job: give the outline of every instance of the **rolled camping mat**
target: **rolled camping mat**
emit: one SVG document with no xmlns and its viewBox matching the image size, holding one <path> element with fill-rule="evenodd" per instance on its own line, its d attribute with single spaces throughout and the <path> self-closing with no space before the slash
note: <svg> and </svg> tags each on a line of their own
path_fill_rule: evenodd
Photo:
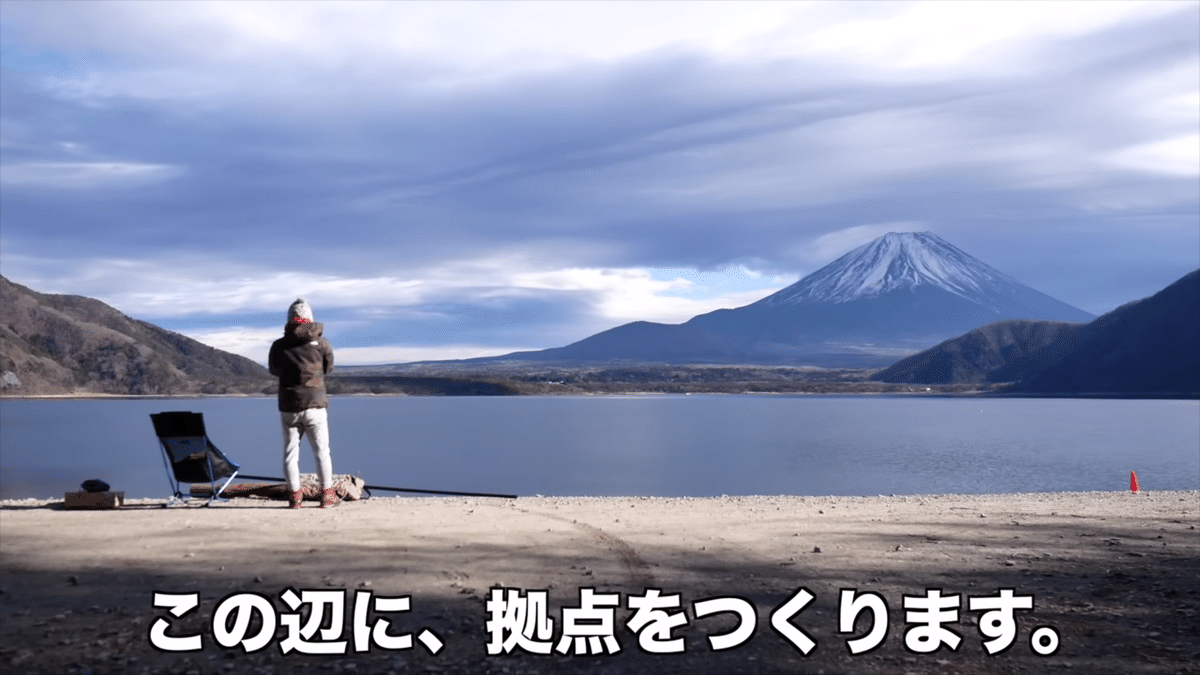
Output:
<svg viewBox="0 0 1200 675">
<path fill-rule="evenodd" d="M 224 498 L 264 498 L 285 501 L 291 497 L 286 483 L 254 482 L 230 483 L 221 494 Z M 352 475 L 334 475 L 332 487 L 341 499 L 351 501 L 362 499 L 365 483 L 361 477 Z M 301 490 L 306 500 L 320 500 L 321 490 L 315 474 L 301 474 Z M 210 497 L 214 490 L 213 484 L 199 483 L 190 485 L 190 495 L 198 497 Z"/>
</svg>

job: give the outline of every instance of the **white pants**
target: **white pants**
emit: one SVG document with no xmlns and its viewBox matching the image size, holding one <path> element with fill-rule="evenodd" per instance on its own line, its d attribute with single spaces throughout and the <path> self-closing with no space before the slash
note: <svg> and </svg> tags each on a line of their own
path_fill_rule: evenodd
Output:
<svg viewBox="0 0 1200 675">
<path fill-rule="evenodd" d="M 316 461 L 317 473 L 322 490 L 332 486 L 332 467 L 329 448 L 327 410 L 323 408 L 314 408 L 297 413 L 281 412 L 284 448 L 284 471 L 289 491 L 294 492 L 300 490 L 299 457 L 299 448 L 302 434 L 307 436 Z"/>
</svg>

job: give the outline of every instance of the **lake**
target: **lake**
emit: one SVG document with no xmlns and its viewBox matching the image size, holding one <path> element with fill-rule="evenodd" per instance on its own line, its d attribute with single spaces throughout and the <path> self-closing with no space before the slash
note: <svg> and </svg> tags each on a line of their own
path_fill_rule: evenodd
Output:
<svg viewBox="0 0 1200 675">
<path fill-rule="evenodd" d="M 582 397 L 334 397 L 330 407 L 331 445 L 335 472 L 359 474 L 375 485 L 527 495 L 656 496 L 704 496 L 765 494 L 848 495 L 1128 490 L 1129 471 L 1136 470 L 1142 490 L 1200 489 L 1200 401 L 1160 400 L 971 398 L 878 396 L 674 395 Z M 90 478 L 101 478 L 130 498 L 167 496 L 171 492 L 149 413 L 174 410 L 203 412 L 210 438 L 249 475 L 282 476 L 280 431 L 274 398 L 207 398 L 203 399 L 7 400 L 0 403 L 0 498 L 58 497 Z M 301 471 L 314 471 L 306 441 L 301 451 Z"/>
</svg>

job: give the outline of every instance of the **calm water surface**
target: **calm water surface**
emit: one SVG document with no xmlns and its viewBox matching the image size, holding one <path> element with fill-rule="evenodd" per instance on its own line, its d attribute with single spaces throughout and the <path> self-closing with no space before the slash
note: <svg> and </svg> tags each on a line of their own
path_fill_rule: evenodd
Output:
<svg viewBox="0 0 1200 675">
<path fill-rule="evenodd" d="M 1142 489 L 1200 489 L 1200 401 L 697 395 L 691 396 L 569 397 L 341 397 L 332 399 L 330 418 L 335 472 L 360 474 L 375 485 L 520 494 L 695 496 L 763 494 L 834 495 L 993 493 L 1128 489 L 1129 470 L 1136 470 Z M 0 498 L 61 496 L 89 478 L 101 478 L 131 497 L 163 497 L 171 492 L 148 414 L 172 409 L 203 412 L 212 441 L 251 475 L 281 476 L 280 436 L 274 399 L 89 400 L 4 401 L 0 406 Z M 300 469 L 313 471 L 312 456 L 304 444 Z"/>
</svg>

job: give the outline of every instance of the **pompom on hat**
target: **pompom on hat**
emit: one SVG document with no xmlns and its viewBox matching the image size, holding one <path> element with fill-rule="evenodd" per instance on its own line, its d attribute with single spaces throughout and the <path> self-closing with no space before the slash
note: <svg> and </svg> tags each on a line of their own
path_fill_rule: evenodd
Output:
<svg viewBox="0 0 1200 675">
<path fill-rule="evenodd" d="M 313 321 L 313 314 L 310 306 L 304 298 L 299 298 L 291 304 L 288 310 L 288 322 L 308 323 Z"/>
</svg>

